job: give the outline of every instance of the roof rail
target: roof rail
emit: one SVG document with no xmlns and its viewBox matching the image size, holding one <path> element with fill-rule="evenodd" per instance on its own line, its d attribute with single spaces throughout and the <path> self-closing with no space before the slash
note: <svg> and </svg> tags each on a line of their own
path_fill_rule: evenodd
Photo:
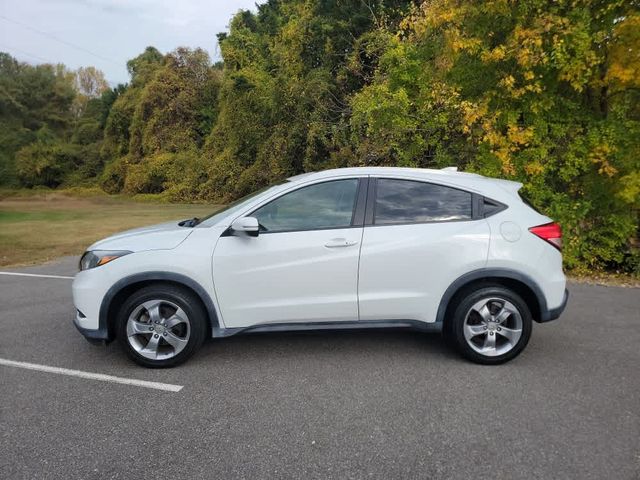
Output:
<svg viewBox="0 0 640 480">
<path fill-rule="evenodd" d="M 445 167 L 440 170 L 444 171 L 451 172 L 456 172 L 458 171 L 458 167 L 454 166 L 448 166 L 450 167 Z"/>
</svg>

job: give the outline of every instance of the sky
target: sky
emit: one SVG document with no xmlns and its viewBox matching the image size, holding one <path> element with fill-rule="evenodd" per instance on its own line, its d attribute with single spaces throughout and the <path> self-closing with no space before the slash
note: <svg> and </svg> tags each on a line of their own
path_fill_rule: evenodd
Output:
<svg viewBox="0 0 640 480">
<path fill-rule="evenodd" d="M 63 63 L 73 70 L 83 66 L 94 66 L 103 71 L 110 84 L 126 83 L 129 79 L 125 63 L 144 51 L 145 47 L 152 45 L 165 54 L 179 46 L 200 47 L 208 51 L 213 60 L 221 59 L 216 39 L 217 32 L 227 31 L 230 18 L 240 9 L 255 9 L 256 0 L 0 0 L 0 50 L 9 53 L 20 60 L 33 64 L 44 63 Z"/>
</svg>

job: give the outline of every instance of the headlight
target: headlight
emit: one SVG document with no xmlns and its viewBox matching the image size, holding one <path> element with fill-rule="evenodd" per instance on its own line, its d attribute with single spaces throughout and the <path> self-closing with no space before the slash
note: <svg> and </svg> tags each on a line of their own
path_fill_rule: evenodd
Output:
<svg viewBox="0 0 640 480">
<path fill-rule="evenodd" d="M 98 250 L 94 251 L 87 251 L 81 258 L 79 268 L 82 271 L 101 266 L 125 255 L 132 253 L 131 251 L 103 251 Z"/>
</svg>

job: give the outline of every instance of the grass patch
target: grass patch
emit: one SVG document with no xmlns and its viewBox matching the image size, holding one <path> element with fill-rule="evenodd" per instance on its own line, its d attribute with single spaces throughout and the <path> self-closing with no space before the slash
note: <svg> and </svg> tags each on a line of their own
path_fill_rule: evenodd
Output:
<svg viewBox="0 0 640 480">
<path fill-rule="evenodd" d="M 79 255 L 92 243 L 102 238 L 127 229 L 174 220 L 203 216 L 220 208 L 221 206 L 197 204 L 152 204 L 147 200 L 139 202 L 123 197 L 74 195 L 70 192 L 59 193 L 46 191 L 28 194 L 19 193 L 0 195 L 0 266 L 11 266 L 37 264 L 67 255 Z"/>
</svg>

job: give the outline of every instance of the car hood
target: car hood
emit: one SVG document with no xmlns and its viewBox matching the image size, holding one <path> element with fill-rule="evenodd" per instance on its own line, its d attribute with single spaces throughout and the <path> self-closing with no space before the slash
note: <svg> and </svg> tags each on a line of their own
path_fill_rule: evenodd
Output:
<svg viewBox="0 0 640 480">
<path fill-rule="evenodd" d="M 128 230 L 106 238 L 99 241 L 90 246 L 88 250 L 123 250 L 136 251 L 153 250 L 172 249 L 176 247 L 182 242 L 192 233 L 193 229 L 188 227 L 180 227 L 177 221 Z"/>
</svg>

